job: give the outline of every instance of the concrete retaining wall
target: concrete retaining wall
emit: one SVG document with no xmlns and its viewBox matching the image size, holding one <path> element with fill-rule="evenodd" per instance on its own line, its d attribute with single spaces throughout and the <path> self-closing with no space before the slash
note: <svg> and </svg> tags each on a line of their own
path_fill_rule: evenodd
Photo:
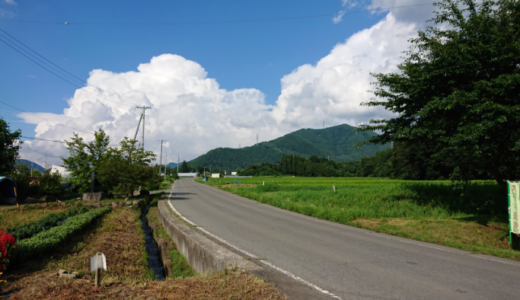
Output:
<svg viewBox="0 0 520 300">
<path fill-rule="evenodd" d="M 236 268 L 248 272 L 261 270 L 262 268 L 212 241 L 205 237 L 194 229 L 181 221 L 174 216 L 167 207 L 166 201 L 158 201 L 158 217 L 164 228 L 175 243 L 179 252 L 184 255 L 191 267 L 200 274 L 217 272 L 221 272 L 227 269 L 232 269 Z"/>
</svg>

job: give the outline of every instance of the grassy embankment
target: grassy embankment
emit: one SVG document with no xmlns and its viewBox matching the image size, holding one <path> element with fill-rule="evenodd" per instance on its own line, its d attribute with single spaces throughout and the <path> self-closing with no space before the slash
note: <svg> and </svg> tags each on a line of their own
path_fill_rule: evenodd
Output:
<svg viewBox="0 0 520 300">
<path fill-rule="evenodd" d="M 118 207 L 99 219 L 55 249 L 50 254 L 41 256 L 31 260 L 10 265 L 7 271 L 1 277 L 8 281 L 0 286 L 2 295 L 9 295 L 9 299 L 145 299 L 151 298 L 160 299 L 285 299 L 282 294 L 271 286 L 253 276 L 241 272 L 217 274 L 210 276 L 198 276 L 182 262 L 183 258 L 178 256 L 176 262 L 181 262 L 177 278 L 169 278 L 164 281 L 153 281 L 154 276 L 147 267 L 147 255 L 144 245 L 144 234 L 141 228 L 140 211 L 136 208 Z M 67 210 L 71 207 L 56 206 L 51 208 L 41 208 L 2 212 L 4 221 L 0 222 L 0 228 L 35 221 L 48 214 Z M 102 272 L 101 289 L 94 288 L 94 276 L 90 272 L 90 258 L 97 252 L 103 252 L 107 258 L 107 272 Z M 70 273 L 77 272 L 77 279 L 68 279 L 56 276 L 59 269 L 64 269 Z M 156 211 L 152 209 L 152 222 L 155 217 Z M 174 252 L 170 257 L 176 256 Z"/>
<path fill-rule="evenodd" d="M 337 178 L 259 177 L 250 179 L 246 178 L 237 179 L 242 183 L 233 183 L 233 179 L 211 179 L 206 184 L 261 202 L 307 215 L 336 222 L 370 229 L 375 231 L 461 249 L 477 253 L 482 253 L 520 261 L 520 252 L 511 250 L 508 243 L 507 198 L 500 195 L 498 185 L 492 181 L 483 181 L 473 182 L 464 191 L 457 189 L 448 181 L 406 181 L 370 178 Z M 332 191 L 335 185 L 336 192 Z"/>
</svg>

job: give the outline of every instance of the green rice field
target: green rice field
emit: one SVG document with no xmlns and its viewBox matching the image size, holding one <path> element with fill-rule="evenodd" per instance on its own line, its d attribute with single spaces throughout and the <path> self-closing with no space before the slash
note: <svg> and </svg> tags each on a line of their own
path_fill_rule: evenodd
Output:
<svg viewBox="0 0 520 300">
<path fill-rule="evenodd" d="M 483 253 L 512 259 L 520 260 L 520 252 L 509 249 L 507 214 L 507 196 L 500 193 L 500 189 L 495 181 L 475 181 L 463 187 L 454 185 L 449 181 L 410 181 L 373 178 L 345 178 L 259 177 L 253 178 L 224 178 L 216 179 L 210 178 L 208 182 L 197 181 L 264 203 L 310 216 L 344 224 L 366 228 L 380 232 L 463 249 L 477 253 Z"/>
</svg>

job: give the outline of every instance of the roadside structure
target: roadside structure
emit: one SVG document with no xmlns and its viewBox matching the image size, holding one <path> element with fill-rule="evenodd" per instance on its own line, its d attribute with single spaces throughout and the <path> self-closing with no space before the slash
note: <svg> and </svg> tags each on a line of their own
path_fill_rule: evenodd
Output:
<svg viewBox="0 0 520 300">
<path fill-rule="evenodd" d="M 199 175 L 195 172 L 188 172 L 186 173 L 178 173 L 178 176 L 181 177 L 194 177 L 194 178 L 198 176 Z"/>
</svg>

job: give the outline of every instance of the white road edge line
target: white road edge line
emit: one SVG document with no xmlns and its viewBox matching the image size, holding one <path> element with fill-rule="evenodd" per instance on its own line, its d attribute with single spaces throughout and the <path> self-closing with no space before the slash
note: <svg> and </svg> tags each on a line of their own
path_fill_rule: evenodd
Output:
<svg viewBox="0 0 520 300">
<path fill-rule="evenodd" d="M 254 259 L 260 258 L 240 248 L 231 244 L 225 240 L 209 232 L 201 227 L 197 227 L 197 225 L 191 221 L 186 218 L 175 209 L 171 201 L 171 196 L 173 192 L 173 187 L 168 199 L 168 203 L 171 209 L 182 219 L 193 226 L 195 226 L 201 231 L 222 243 Z M 301 278 L 268 262 L 263 260 L 257 260 L 260 262 L 296 280 L 301 282 L 306 285 L 316 290 L 333 298 L 337 299 L 342 300 L 340 297 L 309 282 L 308 282 Z"/>
</svg>

